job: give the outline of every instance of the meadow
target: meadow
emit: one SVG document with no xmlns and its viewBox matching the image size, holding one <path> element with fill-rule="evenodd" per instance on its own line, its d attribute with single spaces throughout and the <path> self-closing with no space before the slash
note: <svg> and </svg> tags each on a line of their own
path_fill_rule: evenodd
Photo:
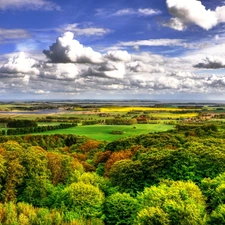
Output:
<svg viewBox="0 0 225 225">
<path fill-rule="evenodd" d="M 42 134 L 46 135 L 51 134 L 72 134 L 84 136 L 94 139 L 104 141 L 113 141 L 121 138 L 143 134 L 158 132 L 162 132 L 173 129 L 175 125 L 167 125 L 170 123 L 176 124 L 181 119 L 198 117 L 200 108 L 191 109 L 185 108 L 179 108 L 176 106 L 155 107 L 151 106 L 109 106 L 111 105 L 90 107 L 82 106 L 70 107 L 70 111 L 62 104 L 59 110 L 54 113 L 47 110 L 47 114 L 37 113 L 26 111 L 23 115 L 23 111 L 19 111 L 12 114 L 2 113 L 0 117 L 5 118 L 28 120 L 41 120 L 52 116 L 56 119 L 46 122 L 38 122 L 38 126 L 55 126 L 68 121 L 57 121 L 57 119 L 74 117 L 81 121 L 77 127 L 62 129 L 45 131 L 37 134 Z M 147 122 L 155 124 L 138 124 L 127 126 L 129 125 L 103 125 L 101 121 L 99 124 L 82 126 L 81 123 L 84 121 L 90 121 L 112 119 L 116 118 L 127 119 L 138 118 L 143 116 L 152 119 Z M 6 124 L 0 124 L 0 131 L 7 131 Z M 29 107 L 36 106 L 38 105 L 26 104 L 21 104 L 18 106 Z M 2 105 L 11 109 L 17 105 L 9 105 Z M 112 131 L 117 131 L 123 134 L 111 134 Z M 136 129 L 133 128 L 135 125 Z M 50 104 L 49 107 L 53 105 Z"/>
<path fill-rule="evenodd" d="M 90 138 L 102 141 L 113 141 L 121 138 L 126 137 L 143 134 L 158 132 L 161 132 L 173 129 L 174 127 L 173 125 L 157 124 L 137 124 L 134 129 L 134 125 L 99 125 L 79 126 L 71 128 L 56 130 L 43 132 L 41 133 L 36 133 L 37 135 L 58 134 L 72 134 L 77 135 L 86 136 Z M 115 130 L 124 132 L 124 134 L 112 134 L 110 133 Z"/>
</svg>

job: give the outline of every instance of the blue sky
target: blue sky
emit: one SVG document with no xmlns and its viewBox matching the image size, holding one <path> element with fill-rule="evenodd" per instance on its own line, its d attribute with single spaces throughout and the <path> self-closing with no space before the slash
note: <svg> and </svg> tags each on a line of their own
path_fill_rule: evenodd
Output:
<svg viewBox="0 0 225 225">
<path fill-rule="evenodd" d="M 41 0 L 0 0 L 0 99 L 83 99 L 91 98 L 96 99 L 147 99 L 224 100 L 225 80 L 225 0 L 220 0 L 129 0 L 116 0 L 112 1 L 100 0 L 59 0 L 55 1 Z"/>
</svg>

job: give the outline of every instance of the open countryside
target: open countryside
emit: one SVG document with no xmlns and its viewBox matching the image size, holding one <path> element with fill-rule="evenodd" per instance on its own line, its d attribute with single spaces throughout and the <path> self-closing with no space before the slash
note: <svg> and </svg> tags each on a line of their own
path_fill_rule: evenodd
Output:
<svg viewBox="0 0 225 225">
<path fill-rule="evenodd" d="M 0 127 L 0 223 L 4 225 L 12 224 L 27 225 L 47 224 L 52 225 L 87 225 L 126 224 L 130 225 L 179 224 L 201 224 L 208 225 L 223 224 L 224 208 L 224 199 L 223 186 L 225 182 L 225 119 L 225 104 L 184 104 L 180 105 L 156 103 L 150 107 L 142 106 L 122 106 L 117 102 L 111 102 L 114 106 L 107 105 L 103 106 L 101 102 L 68 102 L 53 102 L 45 103 L 30 102 L 5 104 L 1 104 Z"/>
<path fill-rule="evenodd" d="M 124 137 L 128 137 L 133 135 L 148 134 L 148 133 L 161 132 L 173 129 L 174 127 L 173 125 L 157 124 L 139 124 L 137 125 L 96 125 L 78 126 L 73 128 L 69 128 L 60 130 L 49 131 L 38 133 L 41 134 L 66 134 L 83 135 L 93 139 L 99 140 L 110 141 L 116 140 Z M 120 134 L 112 134 L 112 131 L 119 131 L 122 133 Z"/>
</svg>

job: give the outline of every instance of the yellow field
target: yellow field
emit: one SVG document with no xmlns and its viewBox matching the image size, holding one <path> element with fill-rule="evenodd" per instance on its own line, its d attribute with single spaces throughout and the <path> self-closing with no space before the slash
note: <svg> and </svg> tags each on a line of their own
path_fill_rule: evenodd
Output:
<svg viewBox="0 0 225 225">
<path fill-rule="evenodd" d="M 153 113 L 149 114 L 153 117 L 158 118 L 170 118 L 174 119 L 181 118 L 193 118 L 198 116 L 198 113 L 191 112 L 189 113 L 167 113 L 161 112 L 163 113 Z"/>
<path fill-rule="evenodd" d="M 115 106 L 117 107 L 104 107 L 100 108 L 100 111 L 103 112 L 122 112 L 139 111 L 175 111 L 173 112 L 177 111 L 181 111 L 184 109 L 172 108 L 173 107 L 169 108 L 162 108 L 146 107 L 140 107 L 142 106 L 138 107 L 137 106 L 131 107 L 133 106 L 129 107 L 121 107 Z"/>
</svg>

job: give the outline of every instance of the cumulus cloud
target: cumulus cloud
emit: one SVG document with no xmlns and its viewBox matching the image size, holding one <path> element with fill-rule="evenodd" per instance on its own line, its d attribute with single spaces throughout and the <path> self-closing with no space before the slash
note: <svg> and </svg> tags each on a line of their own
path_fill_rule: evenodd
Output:
<svg viewBox="0 0 225 225">
<path fill-rule="evenodd" d="M 166 23 L 164 23 L 161 25 L 169 27 L 175 30 L 182 31 L 186 29 L 188 27 L 178 18 L 172 18 Z"/>
<path fill-rule="evenodd" d="M 170 58 L 160 55 L 145 52 L 129 54 L 127 51 L 113 50 L 108 52 L 103 55 L 89 48 L 87 48 L 74 39 L 72 33 L 68 32 L 58 38 L 56 42 L 45 52 L 50 60 L 49 62 L 38 61 L 22 53 L 16 56 L 12 56 L 8 61 L 0 65 L 0 81 L 4 83 L 4 88 L 8 92 L 21 92 L 25 90 L 29 93 L 43 94 L 60 93 L 63 95 L 70 94 L 79 93 L 85 96 L 89 97 L 98 92 L 102 94 L 110 93 L 125 96 L 135 94 L 142 94 L 146 95 L 150 94 L 193 93 L 211 93 L 224 90 L 225 84 L 225 78 L 221 76 L 194 75 L 193 62 L 199 59 L 199 55 L 189 60 L 188 56 Z M 147 40 L 131 42 L 124 42 L 124 45 L 132 46 L 134 44 L 155 46 L 166 45 L 184 45 L 180 39 L 157 39 L 155 40 Z M 225 64 L 222 58 L 215 57 L 202 61 L 206 64 L 217 62 L 221 64 L 222 69 Z M 208 55 L 201 53 L 201 56 Z"/>
<path fill-rule="evenodd" d="M 128 63 L 126 65 L 129 71 L 137 73 L 147 72 L 152 73 L 164 73 L 165 71 L 165 69 L 161 67 L 160 68 L 157 64 L 157 66 L 153 66 L 148 64 L 146 64 L 140 61 L 136 61 Z"/>
<path fill-rule="evenodd" d="M 60 8 L 58 5 L 52 2 L 44 0 L 0 0 L 0 9 L 6 10 L 7 9 L 22 9 L 39 10 L 59 10 Z"/>
<path fill-rule="evenodd" d="M 97 77 L 110 78 L 123 79 L 126 72 L 125 66 L 123 62 L 108 62 L 103 65 L 99 67 L 95 68 L 96 67 L 89 67 L 87 71 L 82 75 L 85 77 Z"/>
<path fill-rule="evenodd" d="M 180 78 L 195 78 L 196 76 L 194 73 L 181 71 L 175 71 L 171 73 L 170 72 L 169 76 Z"/>
<path fill-rule="evenodd" d="M 69 31 L 74 33 L 77 36 L 103 36 L 112 32 L 110 29 L 103 28 L 97 27 L 87 26 L 89 27 L 81 27 L 80 24 L 76 23 L 72 24 L 69 24 L 65 25 L 58 29 L 55 30 L 62 32 L 66 32 Z"/>
<path fill-rule="evenodd" d="M 182 0 L 167 0 L 166 2 L 168 9 L 169 13 L 175 17 L 176 18 L 169 22 L 165 25 L 169 26 L 174 29 L 180 30 L 184 30 L 187 24 L 194 24 L 206 30 L 208 30 L 221 23 L 225 22 L 225 6 L 219 7 L 218 6 L 215 10 L 205 9 L 207 8 L 203 5 L 202 5 L 201 1 L 195 0 L 190 0 L 186 1 Z"/>
<path fill-rule="evenodd" d="M 58 64 L 46 63 L 41 65 L 40 66 L 40 77 L 56 80 L 64 80 L 71 81 L 75 80 L 80 73 L 80 69 L 75 65 L 70 63 L 66 64 Z"/>
<path fill-rule="evenodd" d="M 22 39 L 29 38 L 30 36 L 29 32 L 25 30 L 21 29 L 4 29 L 0 28 L 0 41 L 10 40 L 17 39 Z"/>
<path fill-rule="evenodd" d="M 204 60 L 203 58 L 203 62 L 201 62 L 193 66 L 196 68 L 212 69 L 216 69 L 225 68 L 225 58 L 220 57 L 216 56 L 207 56 Z"/>
<path fill-rule="evenodd" d="M 110 51 L 106 53 L 105 58 L 109 60 L 116 61 L 120 61 L 127 62 L 131 60 L 131 55 L 126 51 L 116 50 L 118 51 Z"/>
<path fill-rule="evenodd" d="M 177 79 L 172 77 L 160 76 L 160 77 L 156 79 L 155 84 L 155 88 L 158 89 L 179 89 L 180 87 L 180 81 Z"/>
<path fill-rule="evenodd" d="M 224 87 L 225 87 L 225 77 L 217 77 L 216 75 L 212 75 L 210 76 L 206 78 L 205 77 L 204 84 L 205 84 L 211 87 L 217 88 Z"/>
<path fill-rule="evenodd" d="M 51 47 L 50 45 L 50 50 L 44 50 L 43 53 L 49 58 L 52 63 L 100 63 L 103 61 L 102 56 L 99 52 L 94 51 L 93 49 L 89 47 L 85 47 L 78 41 L 74 39 L 74 34 L 71 32 L 67 32 L 62 35 L 62 36 L 57 38 L 56 43 L 54 43 Z"/>
<path fill-rule="evenodd" d="M 37 63 L 38 62 L 34 59 L 27 57 L 26 56 L 22 51 L 20 54 L 11 58 L 9 58 L 8 62 L 4 63 L 0 69 L 0 73 L 7 74 L 28 74 L 37 75 L 39 74 L 39 70 L 35 67 Z"/>
</svg>

